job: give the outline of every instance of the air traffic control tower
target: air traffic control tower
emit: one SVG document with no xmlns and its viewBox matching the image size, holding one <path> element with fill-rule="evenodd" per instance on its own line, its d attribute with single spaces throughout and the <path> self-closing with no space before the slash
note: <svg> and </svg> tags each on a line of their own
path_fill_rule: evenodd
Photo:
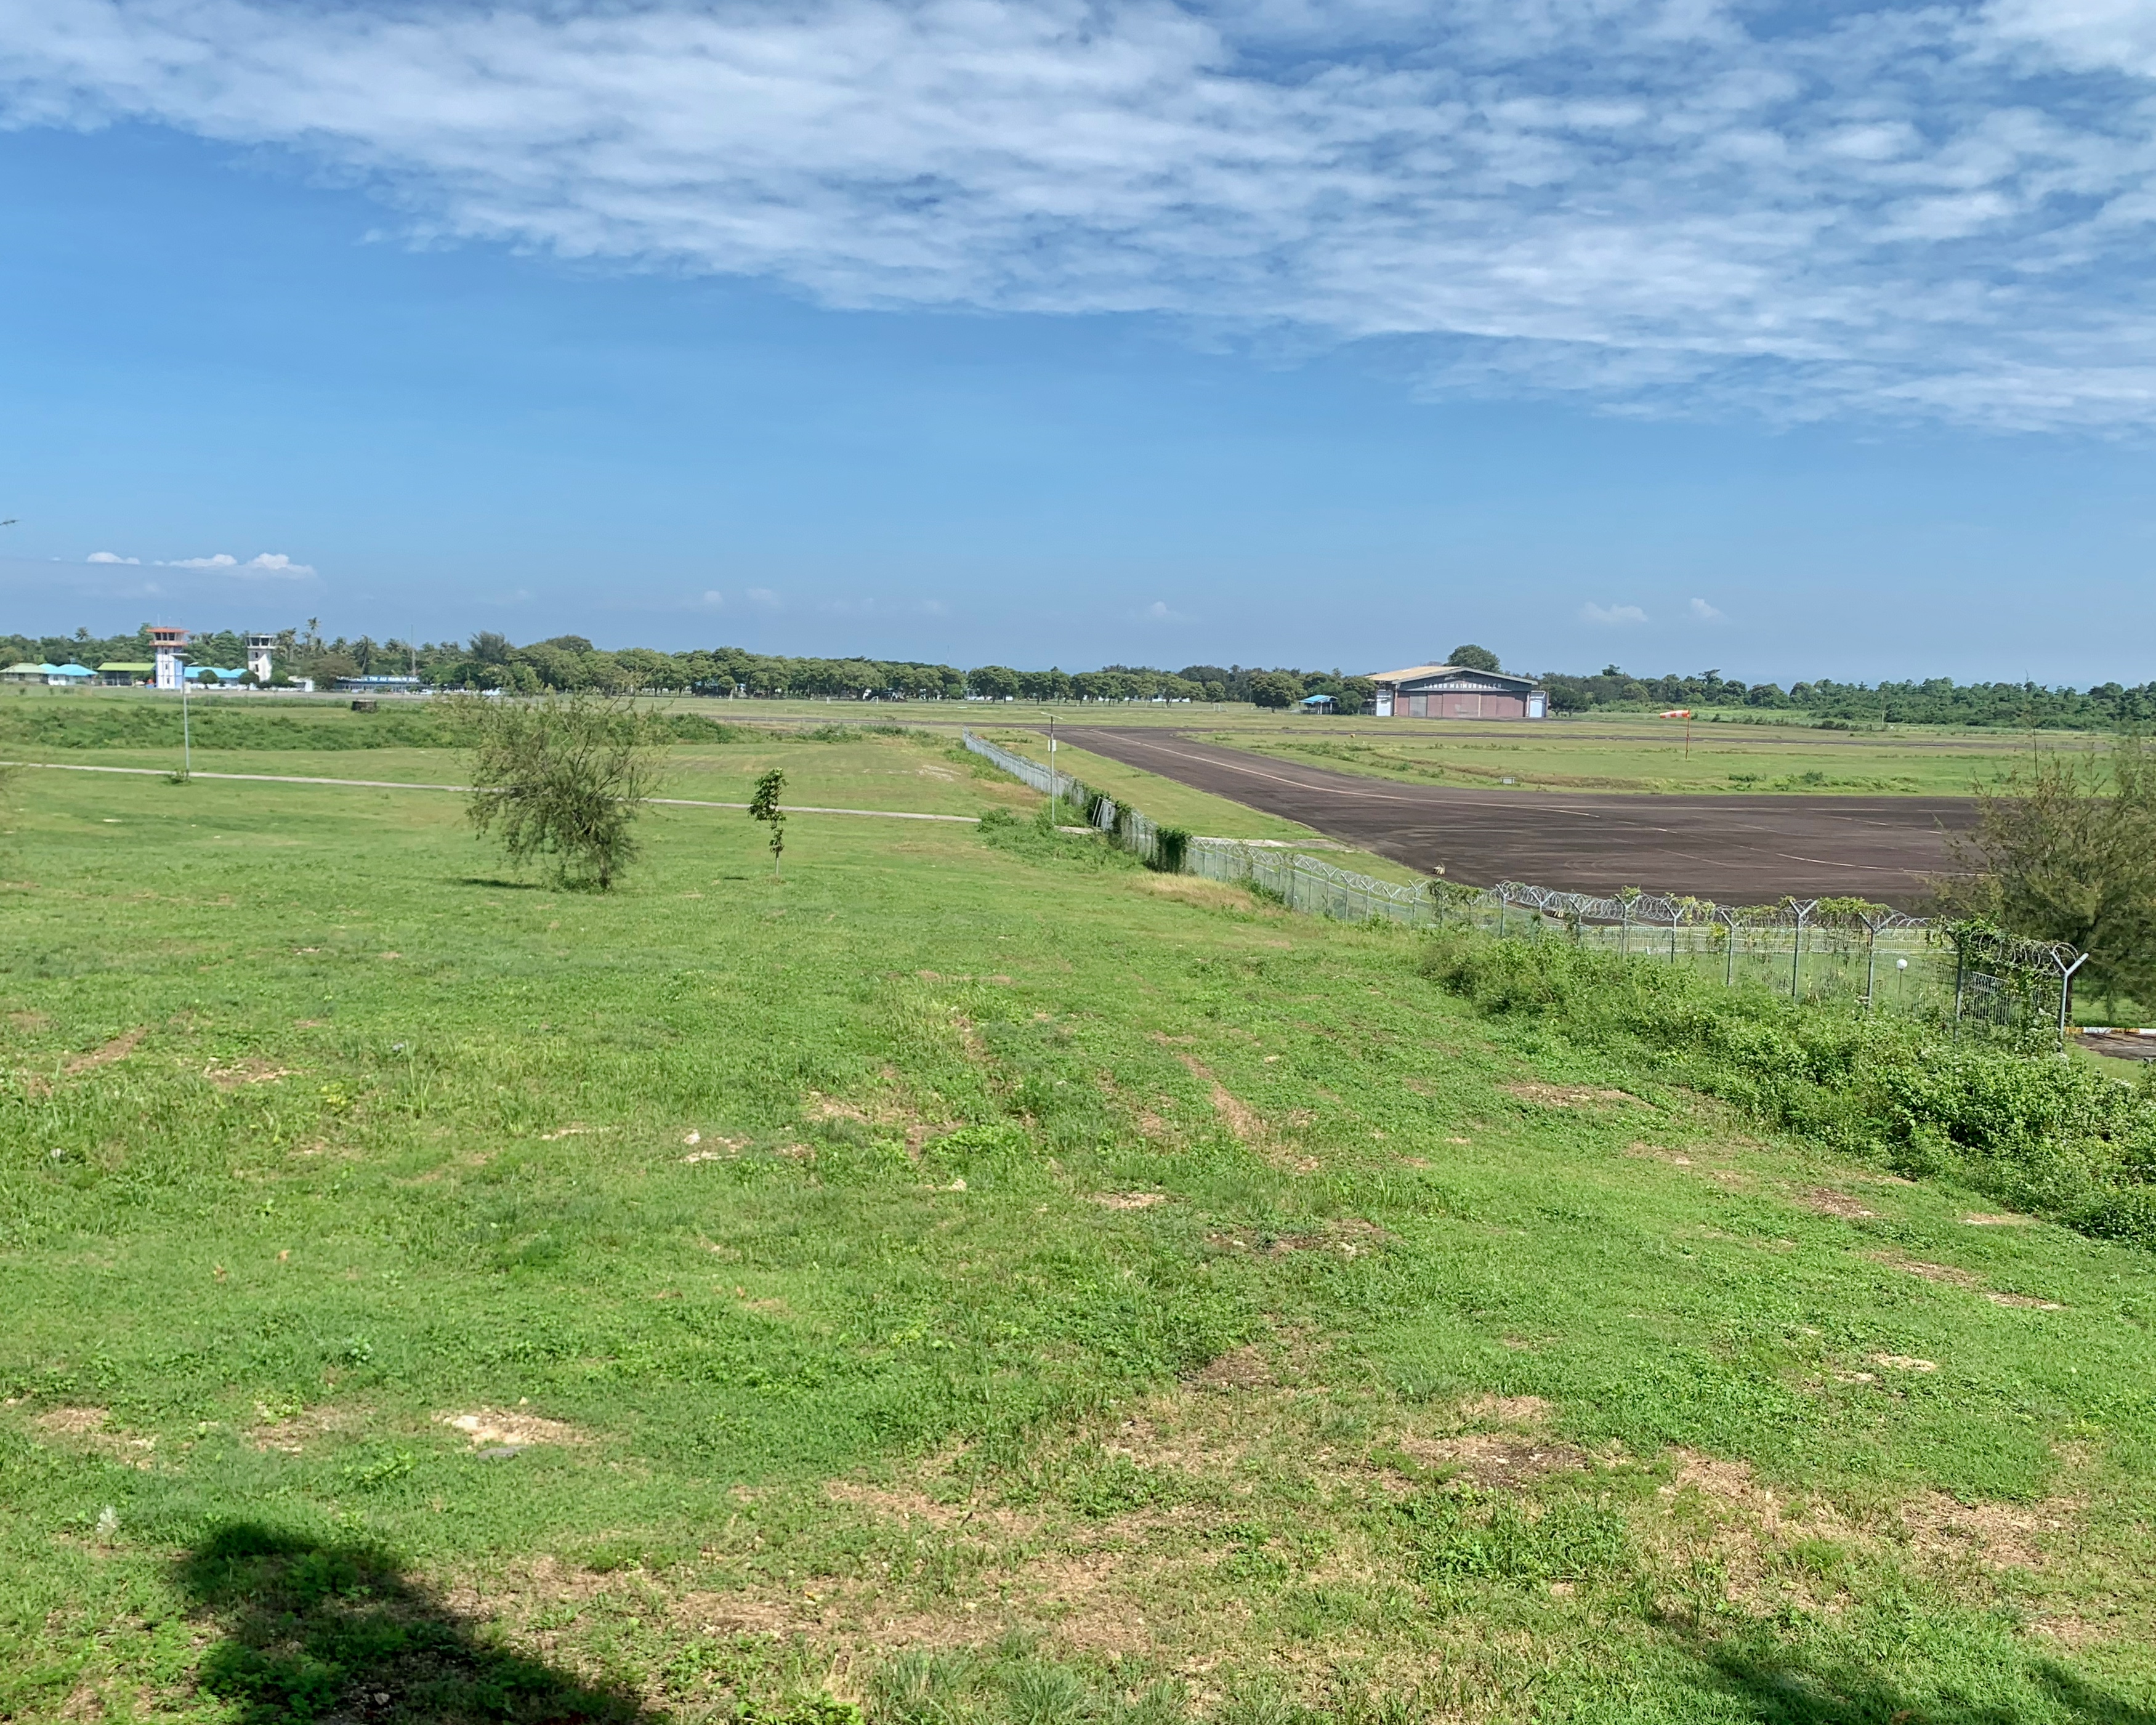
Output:
<svg viewBox="0 0 2156 1725">
<path fill-rule="evenodd" d="M 183 684 L 185 658 L 189 639 L 187 630 L 175 627 L 152 626 L 149 630 L 155 660 L 155 685 L 158 690 L 180 691 Z"/>
</svg>

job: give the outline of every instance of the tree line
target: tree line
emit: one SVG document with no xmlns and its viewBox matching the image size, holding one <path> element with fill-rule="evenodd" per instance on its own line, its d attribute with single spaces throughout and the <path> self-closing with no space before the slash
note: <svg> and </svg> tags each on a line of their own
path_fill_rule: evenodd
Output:
<svg viewBox="0 0 2156 1725">
<path fill-rule="evenodd" d="M 569 634 L 516 646 L 502 634 L 483 631 L 460 643 L 323 636 L 315 619 L 301 628 L 279 632 L 275 660 L 280 680 L 311 679 L 319 688 L 341 676 L 415 674 L 429 687 L 516 692 L 687 692 L 768 697 L 952 701 L 972 697 L 1032 701 L 1236 702 L 1283 710 L 1312 696 L 1329 696 L 1342 714 L 1370 711 L 1376 691 L 1368 678 L 1329 670 L 1196 664 L 1173 670 L 1116 664 L 1078 672 L 870 659 L 775 656 L 726 646 L 670 653 L 639 647 L 607 650 Z M 1610 664 L 1592 675 L 1548 671 L 1538 678 L 1557 712 L 1650 711 L 1678 706 L 1802 714 L 1825 725 L 1907 723 L 2015 728 L 2128 728 L 2156 722 L 2156 683 L 2051 688 L 2031 682 L 1959 684 L 1945 678 L 1862 684 L 1823 679 L 1782 685 L 1726 678 L 1712 670 L 1689 675 L 1635 675 Z M 143 661 L 151 655 L 146 626 L 129 636 L 0 636 L 0 662 Z M 190 654 L 195 664 L 244 666 L 245 636 L 223 630 L 196 635 Z M 1448 663 L 1496 670 L 1495 654 L 1465 644 L 1448 655 Z"/>
<path fill-rule="evenodd" d="M 274 655 L 279 682 L 310 679 L 319 687 L 343 676 L 415 674 L 428 687 L 525 694 L 680 692 L 752 696 L 888 700 L 1168 701 L 1243 702 L 1283 708 L 1312 694 L 1331 695 L 1343 711 L 1362 711 L 1375 694 L 1368 680 L 1331 671 L 1192 665 L 1178 670 L 1112 664 L 1091 671 L 1024 670 L 995 665 L 964 670 L 947 664 L 865 658 L 792 657 L 724 646 L 670 653 L 639 647 L 603 650 L 587 638 L 567 634 L 517 646 L 500 633 L 480 632 L 464 642 L 412 643 L 396 639 L 324 637 L 313 619 L 304 628 L 279 631 Z M 0 653 L 12 660 L 98 663 L 146 661 L 152 651 L 146 624 L 134 634 L 100 639 L 80 629 L 72 636 L 0 636 Z M 237 667 L 245 665 L 245 635 L 221 630 L 195 634 L 188 652 L 192 663 Z"/>
<path fill-rule="evenodd" d="M 1678 706 L 1804 712 L 1815 722 L 1832 724 L 1933 724 L 1983 727 L 2102 729 L 2156 722 L 2156 681 L 2130 686 L 2112 681 L 2081 690 L 2022 682 L 1958 683 L 1946 678 L 1863 684 L 1826 679 L 1793 683 L 1787 690 L 1772 682 L 1748 684 L 1709 670 L 1689 675 L 1635 676 L 1610 665 L 1590 677 L 1551 672 L 1542 678 L 1555 711 L 1640 711 Z"/>
</svg>

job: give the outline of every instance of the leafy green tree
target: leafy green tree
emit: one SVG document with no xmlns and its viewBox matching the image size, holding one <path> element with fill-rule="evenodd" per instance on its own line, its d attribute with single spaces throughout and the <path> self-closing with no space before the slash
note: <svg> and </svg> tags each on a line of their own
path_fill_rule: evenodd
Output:
<svg viewBox="0 0 2156 1725">
<path fill-rule="evenodd" d="M 1019 691 L 1019 675 L 1012 668 L 998 665 L 977 667 L 967 675 L 966 682 L 971 693 L 987 699 L 999 700 L 1015 696 Z"/>
<path fill-rule="evenodd" d="M 2087 980 L 2101 992 L 2156 1000 L 2156 752 L 2138 736 L 2127 736 L 2107 752 L 2098 747 L 2044 753 L 2016 767 L 2000 784 L 1977 788 L 1979 819 L 1974 831 L 1949 840 L 1957 874 L 1938 885 L 1941 901 L 1948 910 L 1984 916 L 2016 933 L 2068 942 L 2089 955 Z"/>
<path fill-rule="evenodd" d="M 1470 644 L 1455 647 L 1447 657 L 1446 663 L 1457 668 L 1494 672 L 1502 670 L 1497 655 L 1481 646 Z"/>
<path fill-rule="evenodd" d="M 658 781 L 665 745 L 654 719 L 624 701 L 579 691 L 531 702 L 481 698 L 461 698 L 455 711 L 465 732 L 474 785 L 466 811 L 478 836 L 496 838 L 515 864 L 547 857 L 561 885 L 608 890 L 640 850 L 633 828 Z"/>
<path fill-rule="evenodd" d="M 1258 707 L 1273 709 L 1286 709 L 1301 699 L 1304 693 L 1302 680 L 1293 674 L 1283 671 L 1269 671 L 1254 675 L 1249 680 L 1250 700 Z"/>
<path fill-rule="evenodd" d="M 769 847 L 774 858 L 774 878 L 780 878 L 785 814 L 778 800 L 784 788 L 785 776 L 782 769 L 773 768 L 762 774 L 757 782 L 748 810 L 752 819 L 770 824 Z"/>
</svg>

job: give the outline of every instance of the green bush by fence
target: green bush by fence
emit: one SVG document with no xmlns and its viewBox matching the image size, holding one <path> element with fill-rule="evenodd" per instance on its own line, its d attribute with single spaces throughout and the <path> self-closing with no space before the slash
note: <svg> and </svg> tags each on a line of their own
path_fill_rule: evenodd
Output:
<svg viewBox="0 0 2156 1725">
<path fill-rule="evenodd" d="M 1953 1173 L 2003 1203 L 2062 1221 L 2085 1232 L 2156 1246 L 2156 1064 L 2128 1084 L 2069 1059 L 2034 1038 L 2019 1045 L 1953 1035 L 1950 1028 L 1863 1012 L 1858 1006 L 1791 1000 L 1757 988 L 1722 988 L 1686 969 L 1555 941 L 1500 939 L 1457 929 L 1427 936 L 1418 962 L 1423 974 L 1495 1015 L 1530 1019 L 1575 1042 L 1640 1058 L 1658 1076 L 1730 1101 L 1763 1121 L 1889 1166 L 1910 1178 Z"/>
</svg>

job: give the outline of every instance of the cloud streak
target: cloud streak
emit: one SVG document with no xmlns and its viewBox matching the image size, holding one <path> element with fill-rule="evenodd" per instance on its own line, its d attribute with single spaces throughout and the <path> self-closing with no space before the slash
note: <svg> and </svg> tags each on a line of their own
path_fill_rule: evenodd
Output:
<svg viewBox="0 0 2156 1725">
<path fill-rule="evenodd" d="M 229 553 L 218 552 L 208 556 L 159 562 L 156 566 L 225 574 L 244 578 L 305 579 L 318 573 L 314 567 L 294 562 L 287 554 L 263 552 L 244 562 Z M 92 555 L 91 562 L 138 561 L 135 559 L 118 559 L 102 553 Z"/>
<path fill-rule="evenodd" d="M 372 187 L 424 240 L 481 239 L 585 259 L 775 279 L 837 306 L 945 305 L 1050 313 L 1141 312 L 1321 340 L 1399 339 L 1433 391 L 1578 394 L 1625 411 L 1915 417 L 2018 428 L 2140 426 L 2156 418 L 2156 303 L 2141 270 L 2156 219 L 2156 22 L 2123 0 L 2064 8 L 2032 0 L 1778 13 L 1772 31 L 1732 0 L 1219 1 L 1209 8 L 1145 0 L 844 0 L 529 8 L 299 8 L 238 0 L 0 0 L 0 124 L 85 126 L 141 119 L 238 143 L 282 145 Z"/>
<path fill-rule="evenodd" d="M 1581 620 L 1604 626 L 1617 627 L 1642 624 L 1648 621 L 1647 614 L 1640 606 L 1625 604 L 1604 607 L 1590 602 L 1582 605 L 1580 614 Z"/>
</svg>

